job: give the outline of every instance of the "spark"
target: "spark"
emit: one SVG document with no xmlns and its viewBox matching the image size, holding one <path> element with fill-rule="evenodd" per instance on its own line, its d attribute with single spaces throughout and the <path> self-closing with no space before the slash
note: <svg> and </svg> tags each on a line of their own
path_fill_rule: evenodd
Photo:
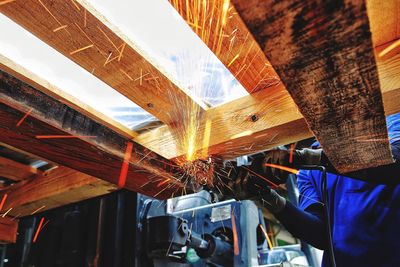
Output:
<svg viewBox="0 0 400 267">
<path fill-rule="evenodd" d="M 118 181 L 118 187 L 122 188 L 125 186 L 127 174 L 129 166 L 129 162 L 132 154 L 133 144 L 132 142 L 128 142 L 127 145 L 125 153 L 124 158 L 121 169 L 120 174 Z"/>
<path fill-rule="evenodd" d="M 293 155 L 295 144 L 293 144 L 295 143 L 291 144 L 290 148 L 289 163 L 292 163 L 293 161 Z"/>
<path fill-rule="evenodd" d="M 37 209 L 30 214 L 31 215 L 32 215 L 36 213 L 46 207 L 44 204 L 43 206 Z"/>
<path fill-rule="evenodd" d="M 42 227 L 44 221 L 44 217 L 42 217 L 40 221 L 37 229 L 32 242 L 35 243 L 39 234 L 40 231 Z"/>
<path fill-rule="evenodd" d="M 240 53 L 236 54 L 234 58 L 229 62 L 227 66 L 228 68 L 238 59 L 239 55 L 239 54 Z"/>
<path fill-rule="evenodd" d="M 162 181 L 159 183 L 158 183 L 156 187 L 159 187 L 167 183 L 172 179 L 168 178 L 166 180 Z"/>
<path fill-rule="evenodd" d="M 287 167 L 279 165 L 267 163 L 263 164 L 268 167 L 270 167 L 280 169 L 297 175 L 299 171 L 299 170 L 292 168 Z"/>
<path fill-rule="evenodd" d="M 4 194 L 0 204 L 0 211 L 3 209 L 5 202 L 8 196 L 7 192 L 6 194 Z"/>
<path fill-rule="evenodd" d="M 50 15 L 59 25 L 60 26 L 64 25 L 52 14 L 52 13 L 43 3 L 41 0 L 38 0 L 38 1 L 42 6 Z M 66 31 L 69 33 L 67 30 Z"/>
<path fill-rule="evenodd" d="M 244 166 L 241 167 L 247 170 L 251 173 L 264 180 L 272 185 L 276 187 L 278 187 L 280 186 L 276 184 L 271 181 L 263 176 L 259 174 Z"/>
<path fill-rule="evenodd" d="M 140 81 L 140 85 L 142 85 L 142 83 L 143 77 L 144 77 L 150 74 L 151 73 L 147 73 L 143 75 L 143 71 L 144 70 L 140 69 L 140 76 L 133 81 L 135 81 L 139 80 Z"/>
<path fill-rule="evenodd" d="M 60 30 L 64 29 L 68 27 L 68 25 L 64 25 L 59 27 L 58 27 L 53 30 L 53 32 L 56 32 Z"/>
<path fill-rule="evenodd" d="M 234 210 L 232 210 L 231 217 L 232 229 L 233 235 L 234 255 L 239 255 L 239 246 L 238 242 L 237 229 L 236 225 L 235 218 Z"/>
<path fill-rule="evenodd" d="M 17 0 L 5 0 L 0 2 L 0 6 L 10 3 L 15 1 Z"/>
<path fill-rule="evenodd" d="M 84 26 L 86 29 L 87 25 L 87 11 L 88 10 L 84 9 Z"/>
<path fill-rule="evenodd" d="M 378 56 L 381 57 L 383 57 L 398 46 L 400 46 L 400 39 L 399 39 L 395 41 L 387 47 L 380 52 L 379 52 Z"/>
<path fill-rule="evenodd" d="M 129 78 L 132 82 L 134 80 L 129 74 L 122 69 L 120 69 L 121 72 L 128 77 L 128 80 Z"/>
<path fill-rule="evenodd" d="M 74 51 L 70 52 L 70 55 L 73 55 L 77 53 L 93 47 L 94 45 L 92 44 L 87 46 L 86 46 L 78 49 Z"/>
<path fill-rule="evenodd" d="M 27 112 L 26 112 L 24 116 L 20 119 L 16 125 L 18 128 L 22 123 L 33 110 L 33 108 L 32 108 Z"/>
<path fill-rule="evenodd" d="M 259 224 L 260 227 L 265 237 L 270 248 L 270 250 L 273 250 L 273 246 L 271 241 L 265 229 L 262 224 Z"/>
<path fill-rule="evenodd" d="M 114 47 L 119 53 L 120 51 L 116 45 L 114 43 L 104 31 L 98 26 L 97 27 L 100 31 L 106 38 Z"/>
<path fill-rule="evenodd" d="M 37 135 L 36 138 L 39 139 L 60 139 L 77 138 L 95 138 L 98 136 L 88 136 L 72 135 Z"/>
<path fill-rule="evenodd" d="M 14 208 L 11 207 L 8 211 L 3 214 L 2 217 L 5 218 L 5 216 Z"/>
<path fill-rule="evenodd" d="M 126 43 L 123 43 L 121 50 L 118 57 L 118 62 L 121 60 L 124 50 L 126 46 Z"/>
<path fill-rule="evenodd" d="M 81 10 L 77 3 L 76 4 L 75 0 L 71 0 L 71 1 L 73 4 L 77 9 L 78 10 L 80 11 Z"/>
</svg>

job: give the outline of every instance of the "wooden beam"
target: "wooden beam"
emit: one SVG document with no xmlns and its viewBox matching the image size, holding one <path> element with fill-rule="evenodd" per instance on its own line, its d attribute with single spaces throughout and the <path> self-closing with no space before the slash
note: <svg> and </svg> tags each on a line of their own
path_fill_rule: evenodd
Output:
<svg viewBox="0 0 400 267">
<path fill-rule="evenodd" d="M 209 153 L 231 159 L 243 155 L 251 154 L 281 145 L 302 140 L 313 136 L 306 123 L 295 104 L 283 85 L 278 85 L 206 111 L 208 117 L 211 121 L 211 131 L 209 143 Z M 387 58 L 377 58 L 377 63 L 383 97 L 384 106 L 386 115 L 400 112 L 400 93 L 400 54 Z M 143 133 L 136 137 L 136 141 L 167 158 L 181 157 L 185 152 L 176 141 L 173 131 L 169 127 L 163 126 L 148 132 Z M 207 120 L 203 119 L 198 135 L 202 136 Z M 253 115 L 257 115 L 255 122 L 251 119 Z M 377 53 L 385 47 L 378 47 Z M 251 135 L 245 134 L 251 130 Z"/>
<path fill-rule="evenodd" d="M 182 110 L 187 110 L 194 107 L 201 113 L 204 109 L 182 90 L 178 87 L 176 82 L 159 68 L 151 61 L 150 57 L 86 2 L 82 0 L 68 1 L 40 0 L 29 0 L 25 1 L 15 1 L 0 6 L 0 12 L 7 16 L 67 57 L 127 97 L 166 124 L 173 124 L 180 121 L 182 117 Z"/>
<path fill-rule="evenodd" d="M 249 32 L 247 28 L 233 6 L 229 1 L 220 0 L 199 2 L 197 1 L 175 0 L 169 0 L 172 5 L 193 30 L 200 38 L 230 71 L 249 93 L 253 93 L 279 83 L 280 79 L 272 67 L 257 43 Z"/>
<path fill-rule="evenodd" d="M 18 226 L 18 220 L 12 220 L 8 218 L 6 218 L 0 217 L 0 243 L 15 243 L 16 241 Z"/>
<path fill-rule="evenodd" d="M 390 150 L 379 83 L 365 2 L 361 0 L 355 1 L 332 2 L 319 0 L 286 2 L 268 2 L 235 0 L 233 3 L 275 69 L 306 120 L 308 125 L 322 145 L 326 154 L 338 171 L 345 173 L 350 171 L 392 163 L 393 159 Z"/>
<path fill-rule="evenodd" d="M 109 193 L 119 189 L 116 185 L 80 172 L 64 167 L 59 167 L 46 173 L 43 175 L 39 175 L 35 178 L 15 184 L 3 192 L 8 194 L 3 210 L 13 209 L 8 214 L 12 216 L 21 217 L 30 215 L 36 212 L 41 212 L 50 209 L 77 202 Z"/>
<path fill-rule="evenodd" d="M 42 173 L 41 171 L 33 167 L 17 162 L 7 158 L 3 157 L 0 156 L 0 177 L 2 177 L 15 181 L 19 181 L 27 179 L 32 178 L 37 175 Z"/>
<path fill-rule="evenodd" d="M 44 93 L 54 98 L 78 111 L 83 114 L 124 136 L 130 138 L 137 136 L 136 132 L 123 125 L 84 103 L 78 99 L 66 93 L 69 88 L 60 89 L 55 86 L 44 79 L 31 72 L 15 62 L 1 54 L 0 55 L 0 69 L 12 75 L 22 81 L 30 85 Z"/>
<path fill-rule="evenodd" d="M 125 152 L 128 140 L 109 129 L 50 97 L 38 91 L 7 73 L 0 71 L 0 128 L 1 132 L 0 141 L 15 147 L 48 159 L 59 164 L 107 181 L 116 184 L 118 183 Z M 174 164 L 138 144 L 133 143 L 132 157 L 129 163 L 125 187 L 131 190 L 145 194 L 162 198 L 169 197 L 174 192 L 181 188 L 181 184 L 176 184 L 174 179 L 166 168 Z M 77 138 L 57 139 L 38 139 L 39 135 L 64 135 L 74 136 Z M 15 124 L 24 116 L 29 109 L 33 110 L 18 128 Z M 161 188 L 157 188 L 158 182 L 170 178 L 172 182 Z M 85 136 L 94 136 L 94 138 L 85 138 Z"/>
</svg>

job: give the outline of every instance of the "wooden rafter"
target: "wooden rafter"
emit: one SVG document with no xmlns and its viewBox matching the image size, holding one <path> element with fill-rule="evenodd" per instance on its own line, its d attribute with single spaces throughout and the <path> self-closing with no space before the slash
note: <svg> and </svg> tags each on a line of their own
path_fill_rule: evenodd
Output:
<svg viewBox="0 0 400 267">
<path fill-rule="evenodd" d="M 304 116 L 309 126 L 322 145 L 326 154 L 339 171 L 346 172 L 387 164 L 393 161 L 389 146 L 381 94 L 379 83 L 365 2 L 361 0 L 355 1 L 331 2 L 321 0 L 286 2 L 261 2 L 256 0 L 248 1 L 234 0 L 235 7 L 261 47 Z"/>
<path fill-rule="evenodd" d="M 28 179 L 42 173 L 41 171 L 35 168 L 15 161 L 7 158 L 3 157 L 0 156 L 0 177 L 3 177 L 14 181 L 18 181 Z"/>
<path fill-rule="evenodd" d="M 14 220 L 7 218 L 0 217 L 0 243 L 14 243 L 16 242 L 18 226 L 18 220 Z"/>
<path fill-rule="evenodd" d="M 152 114 L 166 124 L 173 124 L 179 121 L 182 117 L 181 111 L 196 107 L 201 114 L 203 109 L 188 95 L 177 86 L 175 82 L 151 62 L 148 56 L 129 39 L 86 2 L 82 0 L 70 1 L 38 0 L 40 1 L 29 0 L 25 1 L 16 1 L 0 6 L 0 11 L 20 25 L 106 83 Z"/>
<path fill-rule="evenodd" d="M 65 105 L 38 91 L 12 76 L 0 70 L 0 104 L 1 130 L 0 141 L 15 147 L 45 158 L 49 160 L 115 184 L 118 182 L 125 151 L 129 140 L 125 138 Z M 164 187 L 158 189 L 157 184 L 161 181 L 172 177 L 165 169 L 173 164 L 136 143 L 135 142 L 128 170 L 125 187 L 131 190 L 158 197 L 167 197 L 180 188 L 180 184 L 166 183 Z M 37 139 L 39 135 L 71 135 L 78 138 L 58 139 Z M 21 125 L 17 128 L 16 124 L 26 113 L 29 108 L 33 110 Z M 85 138 L 86 135 L 95 138 Z"/>
<path fill-rule="evenodd" d="M 283 85 L 278 85 L 206 111 L 208 118 L 212 118 L 209 152 L 229 159 L 242 155 L 250 154 L 277 146 L 295 142 L 313 136 L 297 107 Z M 384 106 L 386 115 L 400 112 L 400 71 L 400 54 L 385 60 L 378 58 L 377 63 L 383 97 Z M 135 137 L 136 141 L 167 158 L 173 158 L 181 156 L 184 152 L 175 141 L 173 133 L 168 127 L 163 126 Z M 203 120 L 201 129 L 205 128 L 206 120 Z M 256 115 L 256 121 L 252 121 L 252 115 Z M 246 135 L 249 131 L 252 131 L 252 135 Z M 379 47 L 377 51 L 383 48 Z"/>
<path fill-rule="evenodd" d="M 13 209 L 8 214 L 12 216 L 23 217 L 34 213 L 39 212 L 76 202 L 99 196 L 109 193 L 118 189 L 116 185 L 80 172 L 64 167 L 58 167 L 42 175 L 38 175 L 33 179 L 23 181 L 12 186 L 1 193 L 7 193 L 6 201 L 3 210 Z"/>
</svg>

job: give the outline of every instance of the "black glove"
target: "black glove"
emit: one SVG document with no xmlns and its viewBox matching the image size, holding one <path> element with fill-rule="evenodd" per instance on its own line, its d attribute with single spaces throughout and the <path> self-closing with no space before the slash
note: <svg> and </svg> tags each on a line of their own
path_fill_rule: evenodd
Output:
<svg viewBox="0 0 400 267">
<path fill-rule="evenodd" d="M 267 164 L 272 164 L 296 169 L 302 165 L 320 165 L 323 153 L 321 149 L 309 149 L 305 148 L 307 149 L 294 150 L 292 154 L 292 161 L 290 161 L 290 150 L 283 149 L 271 150 L 266 152 L 262 164 L 261 162 L 262 169 L 262 173 L 266 178 L 270 179 L 274 182 L 280 184 L 285 183 L 288 177 L 289 172 L 281 169 L 264 165 Z M 253 167 L 257 170 L 257 165 Z"/>
<path fill-rule="evenodd" d="M 264 180 L 258 176 L 251 170 L 246 167 L 240 167 L 236 169 L 236 177 L 232 177 L 228 185 L 233 197 L 237 199 L 243 200 L 245 199 L 254 201 L 260 205 L 264 206 L 273 213 L 278 213 L 284 208 L 286 203 L 286 199 L 279 195 L 276 191 L 272 189 L 268 186 L 268 182 Z"/>
</svg>

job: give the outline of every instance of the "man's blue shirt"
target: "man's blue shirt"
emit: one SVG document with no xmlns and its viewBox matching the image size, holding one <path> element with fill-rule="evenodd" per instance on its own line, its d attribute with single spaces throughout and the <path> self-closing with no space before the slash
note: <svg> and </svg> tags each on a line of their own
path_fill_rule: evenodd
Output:
<svg viewBox="0 0 400 267">
<path fill-rule="evenodd" d="M 376 185 L 342 176 L 328 173 L 327 177 L 328 201 L 335 255 L 337 266 L 367 267 L 372 266 L 400 266 L 400 186 Z M 299 202 L 299 207 L 304 210 L 312 204 L 317 203 L 322 204 L 322 181 L 321 172 L 300 170 L 297 182 L 300 193 Z M 400 113 L 387 117 L 388 130 L 393 156 L 400 161 Z M 327 262 L 328 258 L 326 254 L 322 266 L 328 266 Z"/>
</svg>

